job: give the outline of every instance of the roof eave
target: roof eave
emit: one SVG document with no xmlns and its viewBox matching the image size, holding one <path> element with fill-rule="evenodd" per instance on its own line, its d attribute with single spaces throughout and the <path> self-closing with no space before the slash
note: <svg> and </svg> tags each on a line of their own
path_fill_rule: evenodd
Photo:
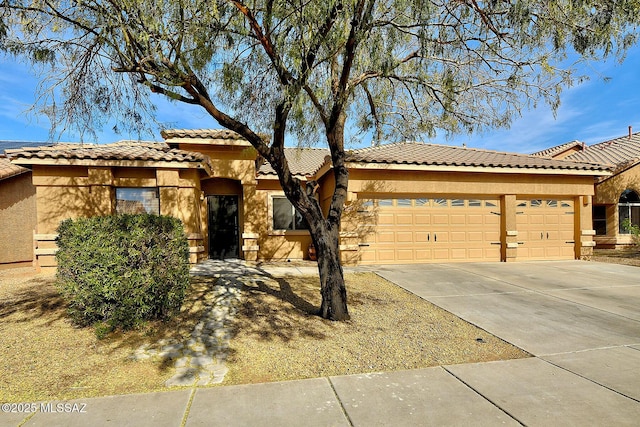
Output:
<svg viewBox="0 0 640 427">
<path fill-rule="evenodd" d="M 539 175 L 566 175 L 589 176 L 607 176 L 611 175 L 611 171 L 604 169 L 595 169 L 591 170 L 563 168 L 525 167 L 506 167 L 484 166 L 437 165 L 415 164 L 382 163 L 359 162 L 346 162 L 347 168 L 356 169 L 388 170 L 409 171 L 457 172 L 495 173 L 506 174 L 523 173 Z"/>
<path fill-rule="evenodd" d="M 166 161 L 144 160 L 108 159 L 77 159 L 55 158 L 29 158 L 19 157 L 12 159 L 12 163 L 23 166 L 31 166 L 35 165 L 48 166 L 84 166 L 107 167 L 130 167 L 143 168 L 204 169 L 207 173 L 211 174 L 211 167 L 202 161 Z"/>
</svg>

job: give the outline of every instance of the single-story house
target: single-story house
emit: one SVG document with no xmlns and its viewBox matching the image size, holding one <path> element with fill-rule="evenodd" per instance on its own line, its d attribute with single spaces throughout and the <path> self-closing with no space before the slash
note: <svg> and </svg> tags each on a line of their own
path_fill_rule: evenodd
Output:
<svg viewBox="0 0 640 427">
<path fill-rule="evenodd" d="M 350 180 L 341 233 L 341 253 L 345 264 L 409 263 L 463 261 L 507 261 L 588 258 L 595 244 L 592 211 L 596 183 L 612 179 L 613 166 L 593 162 L 412 142 L 403 142 L 349 151 L 347 157 Z M 13 164 L 30 169 L 36 194 L 35 263 L 39 268 L 55 267 L 55 231 L 63 218 L 140 211 L 172 215 L 182 219 L 190 242 L 192 263 L 208 258 L 237 258 L 253 260 L 307 259 L 311 240 L 305 225 L 285 197 L 274 171 L 241 136 L 226 130 L 163 130 L 163 142 L 121 142 L 103 145 L 62 144 L 6 150 Z M 286 153 L 292 171 L 299 179 L 318 181 L 317 197 L 327 207 L 333 188 L 332 172 L 327 149 L 287 148 Z"/>
<path fill-rule="evenodd" d="M 594 239 L 598 247 L 607 248 L 620 248 L 632 243 L 631 235 L 628 229 L 623 226 L 625 220 L 630 220 L 632 224 L 640 226 L 640 133 L 633 133 L 630 126 L 628 135 L 600 143 L 588 146 L 581 142 L 575 141 L 545 150 L 533 155 L 556 159 L 560 159 L 581 162 L 597 163 L 611 168 L 611 174 L 597 177 L 595 183 L 595 194 L 593 200 L 593 228 L 595 232 Z"/>
<path fill-rule="evenodd" d="M 31 170 L 11 163 L 9 159 L 0 153 L 0 268 L 31 266 L 34 254 L 34 243 L 33 234 L 36 227 L 36 192 L 31 180 Z"/>
</svg>

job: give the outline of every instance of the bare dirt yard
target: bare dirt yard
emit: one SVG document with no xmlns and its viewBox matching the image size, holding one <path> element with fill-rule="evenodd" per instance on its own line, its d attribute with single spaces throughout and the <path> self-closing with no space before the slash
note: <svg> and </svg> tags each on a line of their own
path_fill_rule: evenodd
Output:
<svg viewBox="0 0 640 427">
<path fill-rule="evenodd" d="M 320 301 L 317 277 L 291 277 L 259 281 L 244 287 L 242 305 L 236 319 L 227 362 L 229 370 L 222 385 L 286 380 L 314 377 L 419 368 L 431 366 L 529 357 L 527 353 L 507 343 L 371 273 L 354 273 L 346 275 L 351 321 L 331 323 L 316 316 Z M 168 322 L 150 322 L 138 330 L 114 333 L 103 339 L 98 339 L 92 328 L 76 328 L 68 319 L 64 302 L 59 295 L 52 275 L 37 275 L 28 269 L 0 270 L 0 402 L 28 402 L 167 390 L 163 383 L 174 374 L 173 360 L 154 359 L 135 361 L 130 356 L 143 344 L 152 344 L 165 339 L 183 340 L 189 335 L 198 321 L 215 284 L 215 278 L 194 278 L 180 315 Z"/>
<path fill-rule="evenodd" d="M 622 250 L 600 249 L 596 249 L 591 261 L 612 263 L 636 266 L 640 266 L 640 249 L 635 247 Z"/>
</svg>

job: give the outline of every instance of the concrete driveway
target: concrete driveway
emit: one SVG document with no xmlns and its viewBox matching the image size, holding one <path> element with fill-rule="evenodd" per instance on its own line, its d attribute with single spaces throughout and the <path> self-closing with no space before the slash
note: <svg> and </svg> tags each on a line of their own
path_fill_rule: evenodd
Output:
<svg viewBox="0 0 640 427">
<path fill-rule="evenodd" d="M 563 419 L 571 424 L 581 420 L 595 425 L 615 415 L 616 421 L 631 424 L 639 422 L 640 398 L 640 268 L 620 265 L 577 261 L 552 262 L 445 264 L 382 266 L 374 269 L 379 275 L 536 356 L 531 359 L 451 366 L 446 369 L 480 394 L 525 424 L 545 424 L 544 419 L 560 424 Z M 635 416 L 618 418 L 626 410 Z M 604 413 L 596 414 L 595 408 L 604 409 Z M 530 405 L 531 399 L 537 399 L 538 404 Z"/>
</svg>

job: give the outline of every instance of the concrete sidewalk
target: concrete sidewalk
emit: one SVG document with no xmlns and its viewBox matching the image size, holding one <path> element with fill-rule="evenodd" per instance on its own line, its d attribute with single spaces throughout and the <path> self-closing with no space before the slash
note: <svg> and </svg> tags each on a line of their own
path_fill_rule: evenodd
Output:
<svg viewBox="0 0 640 427">
<path fill-rule="evenodd" d="M 64 402 L 69 412 L 75 408 L 84 412 L 19 414 L 1 414 L 0 423 L 4 426 L 14 425 L 60 427 L 87 426 L 256 426 L 261 425 L 294 426 L 376 426 L 458 425 L 473 426 L 516 425 L 541 426 L 562 425 L 636 425 L 640 419 L 640 403 L 538 358 L 529 358 L 509 361 L 436 367 L 418 370 L 312 379 L 286 382 L 207 388 L 196 388 L 173 392 L 117 396 Z M 50 406 L 55 410 L 57 406 L 55 402 Z"/>
<path fill-rule="evenodd" d="M 537 357 L 525 359 L 436 367 L 418 370 L 333 377 L 264 384 L 203 388 L 190 388 L 179 391 L 138 395 L 126 395 L 65 402 L 36 408 L 45 410 L 29 414 L 0 413 L 0 425 L 55 426 L 191 426 L 208 425 L 235 426 L 274 425 L 282 426 L 461 425 L 479 426 L 508 425 L 546 426 L 555 425 L 638 425 L 640 421 L 640 287 L 637 268 L 579 262 L 545 263 L 386 266 L 379 268 L 379 274 L 496 335 L 520 346 Z M 274 277 L 286 272 L 270 270 L 268 265 L 265 270 Z"/>
</svg>

